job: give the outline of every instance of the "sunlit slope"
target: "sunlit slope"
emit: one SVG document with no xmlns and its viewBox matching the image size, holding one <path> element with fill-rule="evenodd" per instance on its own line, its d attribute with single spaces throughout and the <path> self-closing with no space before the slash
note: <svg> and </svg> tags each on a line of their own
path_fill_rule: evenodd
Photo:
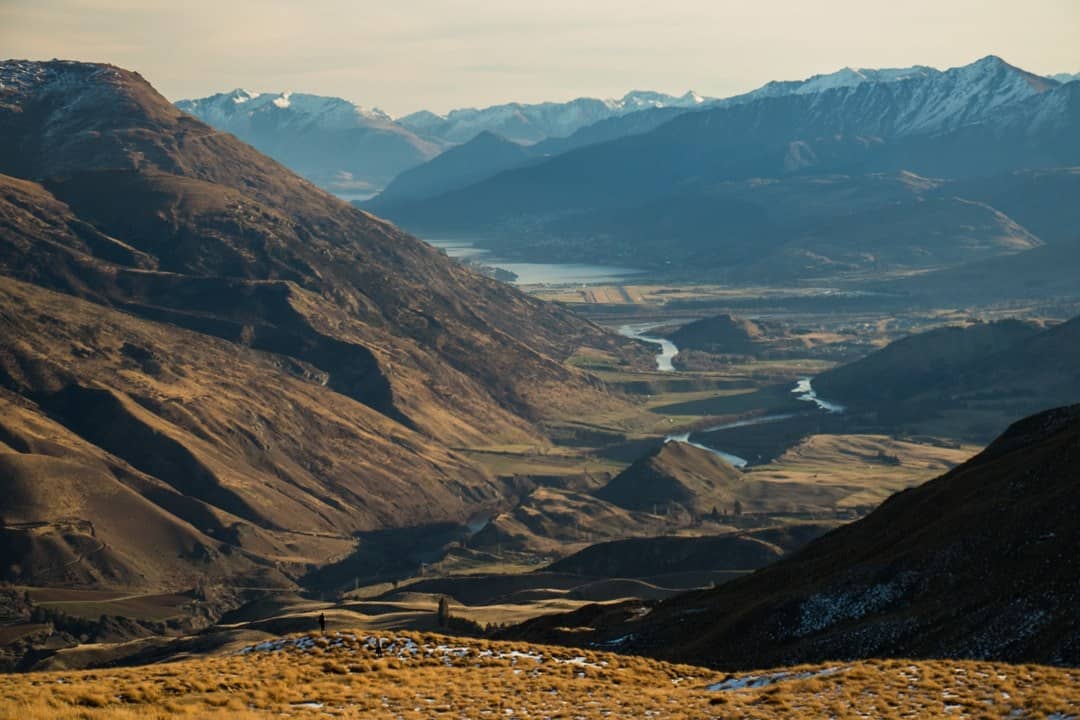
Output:
<svg viewBox="0 0 1080 720">
<path fill-rule="evenodd" d="M 1067 717 L 1080 706 L 1076 671 L 1039 666 L 947 661 L 866 661 L 803 666 L 727 676 L 701 668 L 589 650 L 578 651 L 519 643 L 465 641 L 435 635 L 354 633 L 346 630 L 322 636 L 299 636 L 231 646 L 225 656 L 152 666 L 81 672 L 38 673 L 0 677 L 0 713 L 26 718 L 248 717 L 290 717 L 403 718 L 458 717 L 697 718 L 868 717 L 895 718 L 908 717 Z"/>
</svg>

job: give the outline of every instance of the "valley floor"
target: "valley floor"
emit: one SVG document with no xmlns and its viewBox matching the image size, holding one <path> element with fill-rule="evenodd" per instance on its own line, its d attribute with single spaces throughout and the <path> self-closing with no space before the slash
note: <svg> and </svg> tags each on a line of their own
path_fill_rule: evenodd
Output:
<svg viewBox="0 0 1080 720">
<path fill-rule="evenodd" d="M 364 533 L 355 538 L 296 535 L 296 553 L 326 565 L 292 583 L 239 586 L 88 589 L 19 586 L 10 589 L 25 607 L 11 614 L 15 624 L 0 626 L 0 664 L 27 669 L 73 668 L 173 658 L 176 637 L 217 622 L 201 639 L 245 632 L 287 633 L 311 630 L 318 612 L 326 612 L 333 628 L 356 627 L 368 632 L 434 631 L 436 607 L 443 596 L 470 633 L 547 614 L 572 611 L 590 603 L 663 599 L 681 591 L 719 584 L 754 570 L 763 562 L 758 555 L 712 568 L 672 566 L 642 570 L 616 548 L 606 564 L 568 573 L 534 572 L 586 548 L 632 538 L 731 538 L 756 532 L 801 538 L 775 550 L 787 552 L 819 531 L 859 518 L 893 493 L 923 483 L 973 456 L 984 445 L 968 432 L 975 425 L 997 432 L 1018 416 L 997 406 L 939 414 L 930 422 L 888 422 L 815 408 L 792 392 L 797 382 L 862 356 L 907 333 L 947 324 L 1005 317 L 1059 318 L 1066 310 L 1045 305 L 986 307 L 971 311 L 924 307 L 886 313 L 875 307 L 822 310 L 819 293 L 784 288 L 737 290 L 705 285 L 617 286 L 629 300 L 572 297 L 568 288 L 533 287 L 534 295 L 568 302 L 592 320 L 615 329 L 631 324 L 671 328 L 731 307 L 748 311 L 762 327 L 762 357 L 716 356 L 699 350 L 673 371 L 660 371 L 647 345 L 638 365 L 583 347 L 568 363 L 590 371 L 626 401 L 544 421 L 550 444 L 463 445 L 452 449 L 513 490 L 500 502 L 477 508 L 469 523 L 451 527 L 444 524 Z M 628 509 L 596 497 L 598 489 L 670 438 L 678 437 L 750 460 L 740 477 L 770 489 L 757 500 L 744 499 L 745 512 L 736 517 L 731 499 L 684 513 L 659 505 Z"/>
<path fill-rule="evenodd" d="M 228 648 L 223 655 L 144 667 L 0 676 L 0 717 L 37 718 L 305 717 L 374 718 L 751 718 L 804 717 L 923 718 L 1070 718 L 1080 716 L 1080 670 L 986 662 L 877 660 L 788 668 L 729 676 L 706 669 L 602 652 L 409 633 L 382 635 L 383 653 L 375 652 L 376 637 L 352 630 L 320 635 L 298 635 Z"/>
</svg>

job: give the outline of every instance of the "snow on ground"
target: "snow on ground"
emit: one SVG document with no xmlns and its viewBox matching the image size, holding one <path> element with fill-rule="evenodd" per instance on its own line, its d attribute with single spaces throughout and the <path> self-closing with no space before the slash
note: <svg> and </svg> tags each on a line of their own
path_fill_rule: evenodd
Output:
<svg viewBox="0 0 1080 720">
<path fill-rule="evenodd" d="M 707 691 L 726 691 L 746 689 L 755 689 L 765 687 L 780 682 L 792 680 L 799 680 L 832 675 L 849 670 L 850 667 L 835 666 L 816 670 L 796 672 L 784 671 L 758 675 L 749 675 L 732 677 L 720 682 L 707 686 Z"/>
<path fill-rule="evenodd" d="M 340 649 L 354 653 L 363 648 L 366 653 L 377 653 L 377 646 L 381 643 L 383 657 L 392 657 L 405 662 L 420 657 L 440 657 L 448 666 L 456 659 L 474 658 L 481 659 L 509 659 L 514 666 L 520 661 L 594 668 L 606 667 L 608 662 L 591 663 L 583 656 L 560 657 L 536 650 L 479 650 L 463 646 L 420 644 L 409 638 L 401 637 L 358 636 L 350 633 L 334 633 L 326 636 L 308 635 L 270 640 L 236 650 L 239 655 L 262 652 L 272 653 L 285 651 L 310 652 L 315 648 Z"/>
<path fill-rule="evenodd" d="M 591 643 L 591 647 L 602 648 L 613 648 L 618 647 L 630 640 L 636 637 L 636 633 L 632 633 L 614 638 L 609 640 Z"/>
</svg>

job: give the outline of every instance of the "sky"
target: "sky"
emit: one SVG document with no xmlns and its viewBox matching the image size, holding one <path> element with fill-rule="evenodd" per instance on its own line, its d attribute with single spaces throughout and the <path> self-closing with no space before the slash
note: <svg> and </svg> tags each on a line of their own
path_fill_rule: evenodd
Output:
<svg viewBox="0 0 1080 720">
<path fill-rule="evenodd" d="M 305 0 L 0 0 L 0 57 L 110 62 L 139 72 L 170 100 L 203 96 L 240 87 L 255 91 L 293 91 L 338 96 L 397 116 L 421 109 L 437 111 L 510 102 L 561 101 L 583 96 L 617 97 L 634 88 L 681 94 L 690 88 L 704 95 L 722 97 L 753 89 L 770 80 L 799 79 L 845 67 L 958 66 L 992 53 L 1036 73 L 1080 72 L 1080 0 L 565 0 Z"/>
</svg>

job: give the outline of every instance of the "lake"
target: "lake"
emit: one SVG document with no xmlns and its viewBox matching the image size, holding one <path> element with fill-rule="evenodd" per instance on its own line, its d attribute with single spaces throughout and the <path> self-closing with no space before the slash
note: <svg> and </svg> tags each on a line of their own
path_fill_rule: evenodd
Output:
<svg viewBox="0 0 1080 720">
<path fill-rule="evenodd" d="M 475 246 L 470 240 L 437 240 L 425 239 L 429 244 L 444 251 L 449 257 L 476 260 L 484 264 L 514 273 L 517 277 L 513 284 L 520 285 L 544 284 L 549 285 L 598 285 L 622 282 L 629 277 L 643 272 L 639 269 L 605 265 L 569 263 L 540 263 L 505 261 L 491 254 L 486 250 Z"/>
</svg>

